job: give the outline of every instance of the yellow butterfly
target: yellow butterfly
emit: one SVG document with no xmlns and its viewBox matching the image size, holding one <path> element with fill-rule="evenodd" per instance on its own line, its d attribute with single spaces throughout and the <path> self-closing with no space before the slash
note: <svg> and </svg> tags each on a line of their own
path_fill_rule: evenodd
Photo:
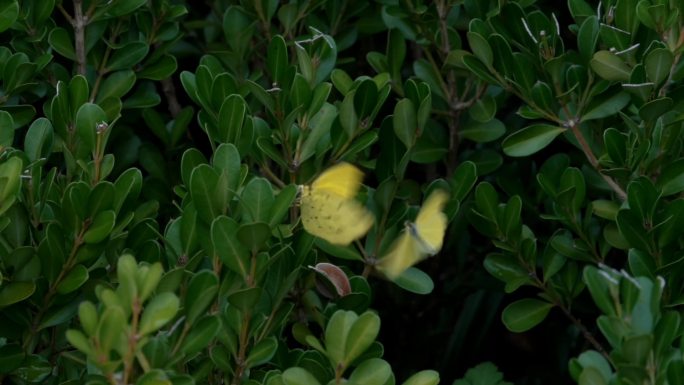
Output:
<svg viewBox="0 0 684 385">
<path fill-rule="evenodd" d="M 442 190 L 435 190 L 426 200 L 420 210 L 414 222 L 406 222 L 404 231 L 392 245 L 389 252 L 378 262 L 377 269 L 384 273 L 389 279 L 393 280 L 400 276 L 405 270 L 429 256 L 436 254 L 441 248 L 443 244 L 443 239 L 447 224 L 447 219 L 443 209 L 448 199 L 448 194 Z"/>
<path fill-rule="evenodd" d="M 361 185 L 363 174 L 359 169 L 348 163 L 339 163 L 323 172 L 310 186 L 303 186 L 301 192 L 301 218 L 305 230 L 311 234 L 336 245 L 347 245 L 367 233 L 374 221 L 373 215 L 360 203 L 354 199 Z"/>
</svg>

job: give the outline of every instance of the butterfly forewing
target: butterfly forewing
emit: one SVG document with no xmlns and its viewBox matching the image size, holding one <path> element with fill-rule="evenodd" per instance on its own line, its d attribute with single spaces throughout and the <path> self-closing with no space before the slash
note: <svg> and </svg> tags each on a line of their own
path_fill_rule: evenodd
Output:
<svg viewBox="0 0 684 385">
<path fill-rule="evenodd" d="M 421 247 L 416 239 L 411 233 L 411 230 L 408 226 L 403 233 L 394 242 L 391 247 L 389 252 L 381 259 L 377 266 L 378 270 L 384 273 L 389 279 L 394 280 L 399 276 L 407 269 L 424 258 L 425 254 L 421 251 Z"/>
<path fill-rule="evenodd" d="M 432 255 L 438 252 L 441 248 L 443 243 L 443 239 L 447 224 L 447 220 L 446 216 L 442 211 L 448 199 L 448 194 L 442 190 L 435 190 L 426 200 L 419 212 L 415 222 L 415 232 L 419 239 L 421 244 L 427 253 Z"/>
<path fill-rule="evenodd" d="M 341 198 L 346 199 L 351 199 L 355 197 L 360 188 L 363 177 L 363 173 L 357 168 L 351 164 L 342 162 L 331 167 L 322 173 L 311 185 L 311 190 L 318 191 L 324 190 L 335 194 Z"/>
</svg>

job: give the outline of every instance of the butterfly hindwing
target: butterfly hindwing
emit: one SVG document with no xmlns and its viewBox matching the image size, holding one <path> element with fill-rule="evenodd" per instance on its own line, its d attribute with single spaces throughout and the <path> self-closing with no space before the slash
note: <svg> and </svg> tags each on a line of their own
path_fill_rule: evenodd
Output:
<svg viewBox="0 0 684 385">
<path fill-rule="evenodd" d="M 438 252 L 442 246 L 447 223 L 446 215 L 442 211 L 448 199 L 448 194 L 442 190 L 435 190 L 426 200 L 420 210 L 414 222 L 407 222 L 401 235 L 395 240 L 387 254 L 378 263 L 377 268 L 391 280 L 398 278 L 407 269 L 425 258 Z"/>
<path fill-rule="evenodd" d="M 302 191 L 301 204 L 301 216 L 303 225 L 306 231 L 333 244 L 340 245 L 346 245 L 363 236 L 370 228 L 374 221 L 373 215 L 359 202 L 353 199 L 361 186 L 362 172 L 352 165 L 347 163 L 341 163 L 323 172 L 313 183 L 310 187 L 304 187 Z"/>
<path fill-rule="evenodd" d="M 447 220 L 446 216 L 442 211 L 448 199 L 448 194 L 442 190 L 435 190 L 425 201 L 418 214 L 415 221 L 415 231 L 421 242 L 425 247 L 427 253 L 434 256 L 441 248 L 443 243 L 443 239 L 447 224 Z"/>
</svg>

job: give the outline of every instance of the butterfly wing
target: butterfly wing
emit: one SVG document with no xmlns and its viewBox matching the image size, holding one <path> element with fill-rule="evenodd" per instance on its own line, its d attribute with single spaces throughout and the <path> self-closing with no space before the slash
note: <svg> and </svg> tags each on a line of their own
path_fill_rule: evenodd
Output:
<svg viewBox="0 0 684 385">
<path fill-rule="evenodd" d="M 441 248 L 443 244 L 443 239 L 447 224 L 447 216 L 443 213 L 443 209 L 448 199 L 448 194 L 442 190 L 435 190 L 425 201 L 418 214 L 415 221 L 415 233 L 419 239 L 420 243 L 428 254 L 433 255 L 437 253 Z"/>
<path fill-rule="evenodd" d="M 376 266 L 376 268 L 387 276 L 390 280 L 394 280 L 401 275 L 404 271 L 427 256 L 422 250 L 422 248 L 415 236 L 411 234 L 410 223 L 405 230 L 394 242 L 391 247 L 389 252 L 384 256 Z"/>
<path fill-rule="evenodd" d="M 336 195 L 344 199 L 351 199 L 355 197 L 360 188 L 363 177 L 363 172 L 353 165 L 345 162 L 341 162 L 331 167 L 326 170 L 315 180 L 311 186 L 311 191 L 326 191 Z"/>
<path fill-rule="evenodd" d="M 347 199 L 323 189 L 312 189 L 308 191 L 304 190 L 301 203 L 301 217 L 303 225 L 306 231 L 335 245 L 347 245 L 367 233 L 374 221 L 373 215 L 360 203 L 353 199 Z"/>
</svg>

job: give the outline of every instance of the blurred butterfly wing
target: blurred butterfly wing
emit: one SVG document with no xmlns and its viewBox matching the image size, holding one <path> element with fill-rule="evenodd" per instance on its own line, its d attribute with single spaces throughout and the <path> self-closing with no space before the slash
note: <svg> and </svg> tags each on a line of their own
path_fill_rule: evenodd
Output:
<svg viewBox="0 0 684 385">
<path fill-rule="evenodd" d="M 441 248 L 443 244 L 443 239 L 447 224 L 447 216 L 443 213 L 443 209 L 448 199 L 448 194 L 442 190 L 435 190 L 426 200 L 420 210 L 415 221 L 415 231 L 420 243 L 423 247 L 425 252 L 431 255 L 436 254 Z"/>
<path fill-rule="evenodd" d="M 392 245 L 390 250 L 380 261 L 377 266 L 377 269 L 386 275 L 390 280 L 394 280 L 402 274 L 407 269 L 421 260 L 426 256 L 422 251 L 418 241 L 411 233 L 408 227 Z"/>
<path fill-rule="evenodd" d="M 335 194 L 344 199 L 351 199 L 355 197 L 361 185 L 363 177 L 363 172 L 351 164 L 343 162 L 330 167 L 325 171 L 312 183 L 311 188 L 314 191 L 326 191 Z"/>
<path fill-rule="evenodd" d="M 326 191 L 316 189 L 302 195 L 301 212 L 301 217 L 303 225 L 306 231 L 335 245 L 347 245 L 367 233 L 374 221 L 373 215 L 360 203 L 353 199 L 344 199 L 337 195 Z"/>
</svg>

